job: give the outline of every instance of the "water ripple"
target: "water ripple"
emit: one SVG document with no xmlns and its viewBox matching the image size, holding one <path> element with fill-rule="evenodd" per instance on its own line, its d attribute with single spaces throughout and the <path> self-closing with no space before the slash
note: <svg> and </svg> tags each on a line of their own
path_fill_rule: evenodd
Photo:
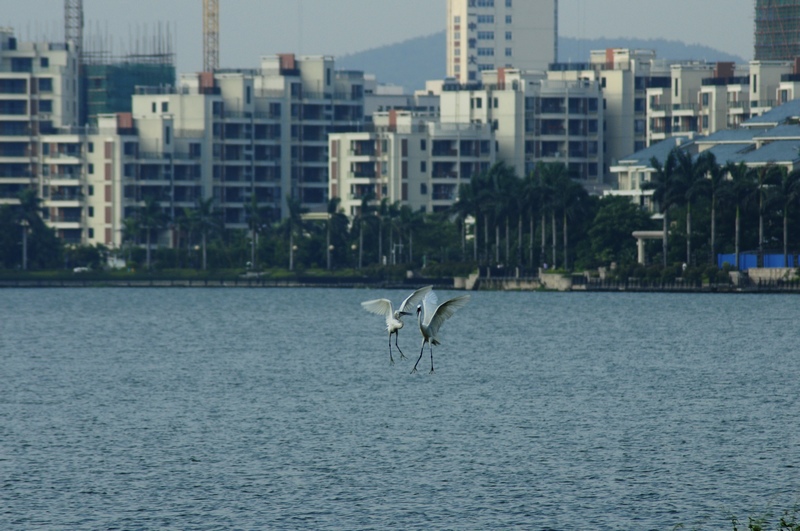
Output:
<svg viewBox="0 0 800 531">
<path fill-rule="evenodd" d="M 382 323 L 359 308 L 359 301 L 384 295 L 399 300 L 403 293 L 371 290 L 217 290 L 3 289 L 0 397 L 0 525 L 3 529 L 154 528 L 207 529 L 671 529 L 680 523 L 691 529 L 730 529 L 730 517 L 777 515 L 797 504 L 800 491 L 800 413 L 793 376 L 800 373 L 792 332 L 797 316 L 791 296 L 724 296 L 641 294 L 480 293 L 443 328 L 443 344 L 435 349 L 436 373 L 409 375 L 421 341 L 410 318 L 399 341 L 409 359 L 389 367 Z"/>
</svg>

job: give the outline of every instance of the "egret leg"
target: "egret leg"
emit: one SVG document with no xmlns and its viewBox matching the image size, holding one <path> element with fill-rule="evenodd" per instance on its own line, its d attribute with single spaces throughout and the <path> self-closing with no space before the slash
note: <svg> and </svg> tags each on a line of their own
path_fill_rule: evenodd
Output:
<svg viewBox="0 0 800 531">
<path fill-rule="evenodd" d="M 433 354 L 432 343 L 429 344 L 430 348 L 431 366 L 430 374 L 434 372 L 433 358 Z"/>
<path fill-rule="evenodd" d="M 424 349 L 425 341 L 423 338 L 423 341 L 419 357 L 413 368 L 411 372 L 412 374 L 416 372 L 417 370 L 417 366 L 424 352 Z"/>
<path fill-rule="evenodd" d="M 406 358 L 402 352 L 398 344 L 399 333 L 397 332 L 395 332 L 395 345 L 397 349 L 400 353 L 400 359 L 406 359 Z"/>
<path fill-rule="evenodd" d="M 390 332 L 389 337 L 389 346 L 390 364 L 393 365 L 394 365 L 394 360 L 392 355 L 391 340 L 391 336 L 392 334 Z"/>
</svg>

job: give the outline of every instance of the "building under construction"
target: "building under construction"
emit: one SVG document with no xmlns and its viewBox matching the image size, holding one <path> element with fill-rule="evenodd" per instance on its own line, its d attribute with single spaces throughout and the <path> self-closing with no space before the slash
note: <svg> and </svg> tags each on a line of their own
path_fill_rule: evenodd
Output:
<svg viewBox="0 0 800 531">
<path fill-rule="evenodd" d="M 81 53 L 84 112 L 83 117 L 93 123 L 98 115 L 131 111 L 131 97 L 135 92 L 136 86 L 157 86 L 174 85 L 176 74 L 172 41 L 169 31 L 163 31 L 159 28 L 152 37 L 140 37 L 131 40 L 131 51 L 116 55 L 113 51 L 110 39 L 89 39 L 89 46 Z"/>
<path fill-rule="evenodd" d="M 755 60 L 793 60 L 800 56 L 800 0 L 755 0 Z"/>
</svg>

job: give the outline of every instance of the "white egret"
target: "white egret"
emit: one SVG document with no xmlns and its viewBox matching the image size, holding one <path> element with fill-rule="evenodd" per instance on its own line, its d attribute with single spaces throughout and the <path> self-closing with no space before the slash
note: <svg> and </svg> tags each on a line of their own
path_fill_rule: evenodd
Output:
<svg viewBox="0 0 800 531">
<path fill-rule="evenodd" d="M 397 311 L 393 311 L 392 302 L 388 299 L 378 299 L 362 302 L 361 304 L 364 309 L 372 313 L 385 316 L 387 329 L 389 334 L 389 345 L 390 363 L 394 363 L 391 346 L 392 333 L 395 335 L 395 345 L 400 353 L 402 359 L 406 359 L 397 342 L 399 335 L 399 330 L 403 328 L 402 316 L 411 315 L 411 309 L 419 303 L 432 290 L 433 286 L 426 286 L 416 290 L 407 297 L 400 305 Z"/>
<path fill-rule="evenodd" d="M 464 295 L 448 300 L 437 307 L 438 299 L 435 293 L 431 291 L 425 297 L 422 303 L 417 308 L 418 321 L 423 340 L 419 357 L 412 370 L 412 374 L 417 371 L 417 366 L 423 354 L 425 344 L 429 342 L 431 361 L 431 373 L 434 372 L 432 346 L 441 344 L 437 337 L 440 328 L 444 322 L 454 314 L 456 310 L 466 305 L 470 298 L 470 295 Z"/>
</svg>

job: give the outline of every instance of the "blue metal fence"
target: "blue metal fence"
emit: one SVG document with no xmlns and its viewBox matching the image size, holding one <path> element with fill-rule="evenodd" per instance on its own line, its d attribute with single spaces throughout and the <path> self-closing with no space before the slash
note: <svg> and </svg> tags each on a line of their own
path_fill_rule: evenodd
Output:
<svg viewBox="0 0 800 531">
<path fill-rule="evenodd" d="M 798 267 L 799 261 L 797 255 L 788 254 L 788 265 L 784 266 L 784 254 L 763 254 L 763 267 L 768 268 Z M 758 253 L 754 252 L 739 253 L 739 270 L 745 270 L 758 267 Z M 735 266 L 735 254 L 719 254 L 717 259 L 718 267 L 722 268 L 726 262 L 732 266 Z"/>
</svg>

